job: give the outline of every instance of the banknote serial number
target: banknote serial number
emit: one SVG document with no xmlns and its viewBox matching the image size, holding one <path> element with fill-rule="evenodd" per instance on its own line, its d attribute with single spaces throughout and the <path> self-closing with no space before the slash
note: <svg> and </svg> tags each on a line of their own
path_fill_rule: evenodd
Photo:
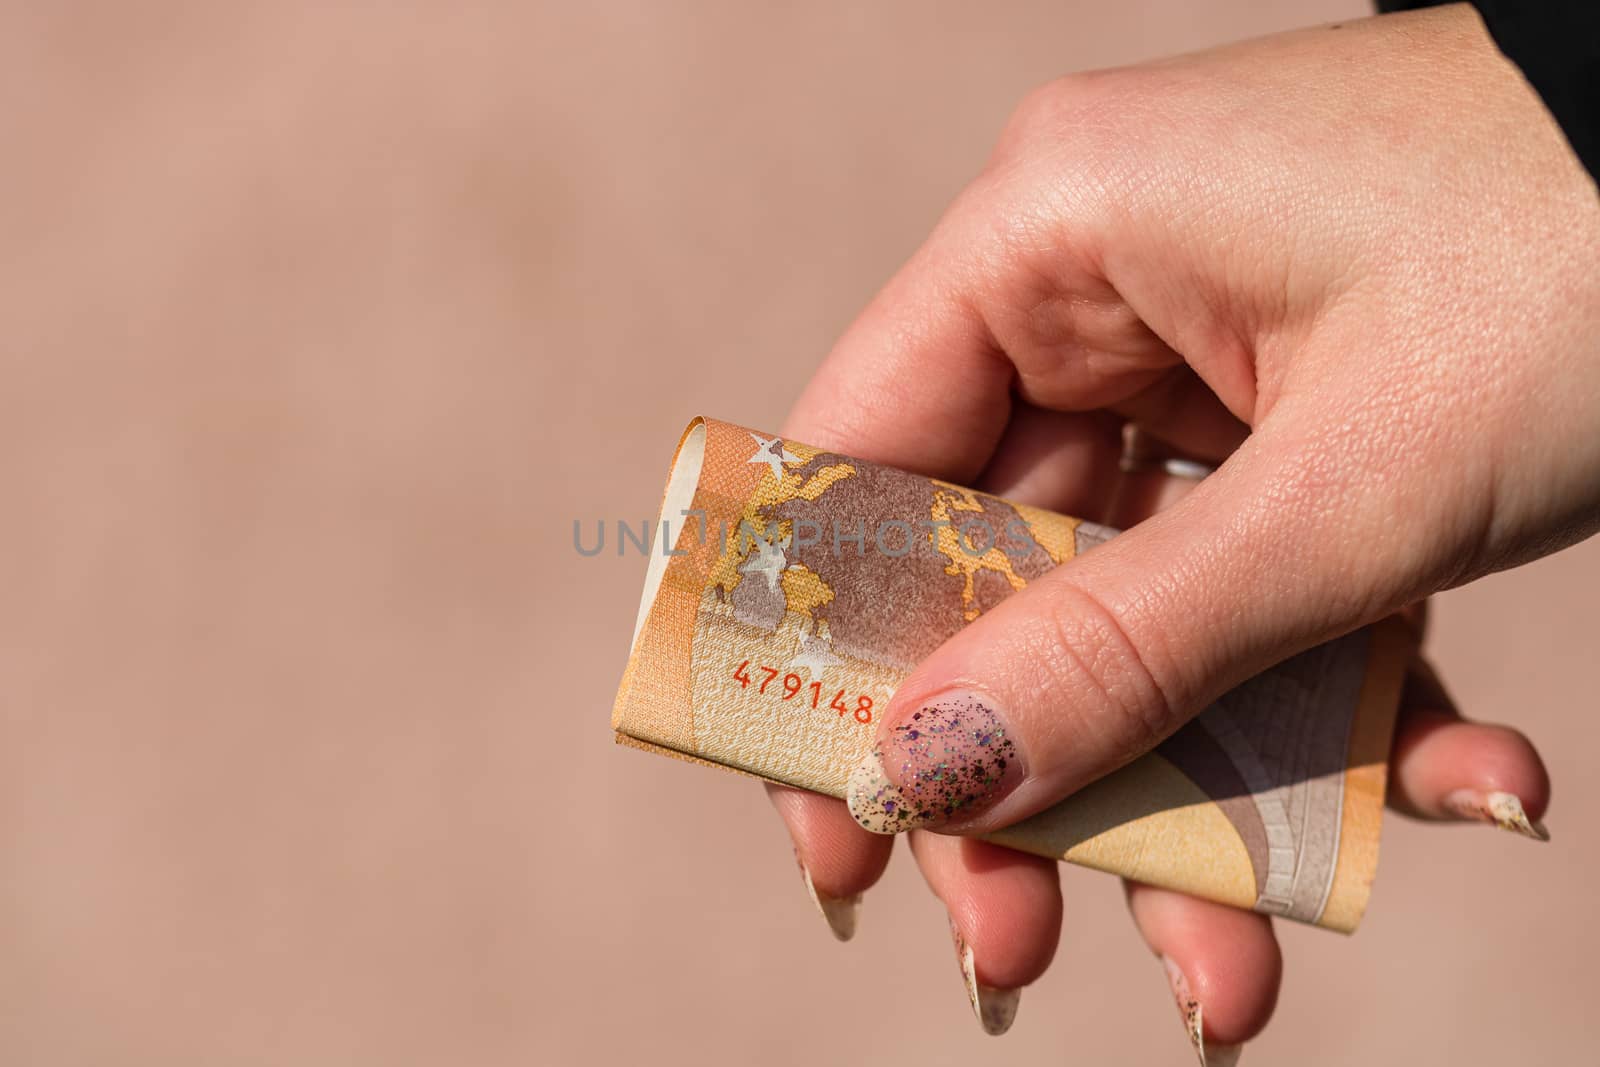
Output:
<svg viewBox="0 0 1600 1067">
<path fill-rule="evenodd" d="M 846 689 L 839 689 L 827 704 L 823 704 L 825 690 L 820 680 L 805 684 L 800 676 L 794 672 L 785 673 L 765 665 L 754 666 L 755 676 L 751 672 L 751 660 L 745 660 L 734 669 L 733 678 L 744 688 L 756 685 L 758 694 L 785 701 L 791 701 L 798 697 L 804 702 L 805 698 L 802 694 L 809 693 L 809 704 L 812 709 L 828 708 L 836 711 L 841 718 L 849 713 L 858 723 L 869 724 L 873 721 L 873 702 L 871 697 L 864 694 L 856 695 L 853 707 L 846 701 Z M 782 678 L 778 688 L 770 688 L 781 674 Z"/>
</svg>

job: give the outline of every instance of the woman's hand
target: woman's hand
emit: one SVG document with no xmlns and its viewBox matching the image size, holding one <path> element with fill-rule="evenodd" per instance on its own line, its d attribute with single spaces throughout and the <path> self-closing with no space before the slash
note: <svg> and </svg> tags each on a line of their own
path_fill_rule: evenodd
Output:
<svg viewBox="0 0 1600 1067">
<path fill-rule="evenodd" d="M 930 886 L 949 908 L 983 1013 L 995 1028 L 1053 955 L 1061 909 L 1055 864 L 928 830 L 989 831 L 1043 809 L 1150 748 L 1227 689 L 1281 659 L 1450 587 L 1571 545 L 1600 527 L 1600 198 L 1535 94 L 1498 53 L 1469 8 L 1458 6 L 1304 31 L 1145 66 L 1064 78 L 1035 92 L 1016 113 L 990 162 L 917 253 L 843 337 L 793 410 L 785 436 L 1132 530 L 1006 599 L 928 657 L 902 685 L 879 725 L 880 745 L 909 714 L 936 703 L 995 724 L 1017 757 L 942 822 L 886 817 L 881 801 L 923 789 L 901 758 L 863 767 L 852 781 L 851 804 L 774 789 L 809 881 L 840 927 L 854 921 L 849 902 L 880 876 L 892 841 L 862 828 L 905 830 Z M 1407 688 L 1393 756 L 1390 804 L 1419 818 L 1496 820 L 1534 832 L 1549 790 L 1537 753 L 1514 730 L 1464 723 L 1420 662 Z M 1266 918 L 1135 885 L 1129 906 L 1213 1049 L 1247 1040 L 1267 1022 L 1277 990 L 1280 957 Z M 1130 422 L 1184 455 L 1222 466 L 1191 490 L 1156 474 L 1118 475 L 1121 432 Z"/>
</svg>

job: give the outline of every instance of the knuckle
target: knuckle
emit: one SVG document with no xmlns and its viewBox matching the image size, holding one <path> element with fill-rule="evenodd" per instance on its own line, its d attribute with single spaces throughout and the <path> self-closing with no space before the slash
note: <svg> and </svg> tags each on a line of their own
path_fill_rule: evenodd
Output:
<svg viewBox="0 0 1600 1067">
<path fill-rule="evenodd" d="M 1049 130 L 1059 109 L 1065 79 L 1054 79 L 1028 91 L 1015 106 L 1002 129 L 997 145 L 997 154 L 1009 154 L 1032 142 L 1035 138 Z"/>
<path fill-rule="evenodd" d="M 1050 80 L 1027 92 L 1013 110 L 1003 128 L 994 152 L 994 163 L 1003 165 L 1055 150 L 1067 143 L 1074 147 L 1074 159 L 1081 159 L 1085 152 L 1097 151 L 1103 140 L 1095 134 L 1111 130 L 1124 109 L 1116 104 L 1116 98 L 1127 91 L 1127 78 L 1114 70 L 1069 74 Z"/>
<path fill-rule="evenodd" d="M 1035 647 L 1060 702 L 1062 728 L 1079 738 L 1089 737 L 1098 742 L 1103 752 L 1123 762 L 1150 750 L 1182 722 L 1178 705 L 1160 683 L 1138 639 L 1118 614 L 1092 591 L 1075 582 L 1056 582 L 1043 609 L 1034 615 L 1038 629 L 1034 637 Z"/>
</svg>

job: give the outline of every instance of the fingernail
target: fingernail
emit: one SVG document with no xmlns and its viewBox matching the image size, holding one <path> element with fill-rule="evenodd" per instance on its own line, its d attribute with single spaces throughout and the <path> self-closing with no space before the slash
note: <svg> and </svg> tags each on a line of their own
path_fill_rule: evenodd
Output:
<svg viewBox="0 0 1600 1067">
<path fill-rule="evenodd" d="M 1503 829 L 1538 841 L 1550 841 L 1550 835 L 1542 823 L 1529 819 L 1519 798 L 1513 794 L 1504 792 L 1491 792 L 1483 793 L 1473 790 L 1458 790 L 1444 799 L 1444 806 L 1462 819 L 1493 823 Z"/>
<path fill-rule="evenodd" d="M 843 942 L 851 940 L 856 932 L 863 895 L 859 893 L 844 897 L 835 897 L 819 891 L 815 886 L 810 871 L 796 852 L 796 859 L 808 894 L 827 924 L 836 940 Z"/>
<path fill-rule="evenodd" d="M 847 800 L 851 813 L 864 828 L 879 834 L 893 834 L 916 828 L 933 827 L 976 816 L 1010 792 L 1024 775 L 1016 744 L 1001 718 L 981 697 L 960 692 L 931 701 L 892 728 L 848 779 Z"/>
<path fill-rule="evenodd" d="M 1186 977 L 1174 961 L 1163 955 L 1162 960 L 1191 1044 L 1194 1049 L 1201 1067 L 1235 1067 L 1242 1053 L 1242 1046 L 1214 1044 L 1208 1047 L 1204 1038 L 1203 1007 L 1192 994 Z"/>
<path fill-rule="evenodd" d="M 1012 1025 L 1019 1005 L 1021 989 L 1004 990 L 982 984 L 976 978 L 973 949 L 963 938 L 952 916 L 950 926 L 966 991 L 974 1013 L 986 1033 L 997 1036 L 1006 1032 Z"/>
</svg>

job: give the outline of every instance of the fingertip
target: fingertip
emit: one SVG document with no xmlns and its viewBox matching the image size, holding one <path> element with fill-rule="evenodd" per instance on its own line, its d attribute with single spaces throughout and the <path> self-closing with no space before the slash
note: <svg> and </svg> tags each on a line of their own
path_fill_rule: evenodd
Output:
<svg viewBox="0 0 1600 1067">
<path fill-rule="evenodd" d="M 1237 956 L 1222 948 L 1228 939 L 1220 937 L 1174 958 L 1184 970 L 1199 1001 L 1206 1006 L 1205 1031 L 1207 1038 L 1223 1044 L 1241 1044 L 1256 1037 L 1271 1019 L 1281 986 L 1282 970 L 1281 950 L 1264 917 L 1245 936 Z"/>
<path fill-rule="evenodd" d="M 1019 989 L 1037 980 L 1052 962 L 1060 936 L 1063 913 L 1058 864 L 972 838 L 960 838 L 917 831 L 910 834 L 912 850 L 931 889 L 945 905 L 958 934 L 972 950 L 977 982 L 1000 989 Z"/>
<path fill-rule="evenodd" d="M 1491 791 L 1507 792 L 1517 796 L 1530 818 L 1539 819 L 1547 812 L 1551 798 L 1551 782 L 1548 771 L 1536 747 L 1526 734 L 1514 727 L 1496 724 L 1467 724 L 1480 734 L 1477 773 L 1480 786 Z"/>
<path fill-rule="evenodd" d="M 1397 733 L 1393 759 L 1394 768 L 1390 802 L 1397 810 L 1426 819 L 1461 820 L 1464 811 L 1481 810 L 1462 803 L 1463 797 L 1505 794 L 1516 797 L 1530 820 L 1540 820 L 1548 809 L 1551 797 L 1551 778 L 1537 749 L 1521 731 L 1508 726 L 1467 722 L 1443 712 L 1424 712 L 1404 715 Z"/>
<path fill-rule="evenodd" d="M 789 830 L 797 862 L 809 880 L 809 887 L 826 898 L 847 899 L 863 893 L 880 879 L 892 854 L 893 838 L 870 834 L 858 827 L 841 800 L 769 782 L 766 789 L 770 800 Z"/>
<path fill-rule="evenodd" d="M 1206 1044 L 1239 1045 L 1255 1037 L 1266 1025 L 1274 1011 L 1282 977 L 1282 956 L 1269 920 L 1264 916 L 1163 889 L 1130 883 L 1128 890 L 1129 907 L 1145 941 L 1165 964 L 1179 1011 L 1200 1011 Z"/>
</svg>

